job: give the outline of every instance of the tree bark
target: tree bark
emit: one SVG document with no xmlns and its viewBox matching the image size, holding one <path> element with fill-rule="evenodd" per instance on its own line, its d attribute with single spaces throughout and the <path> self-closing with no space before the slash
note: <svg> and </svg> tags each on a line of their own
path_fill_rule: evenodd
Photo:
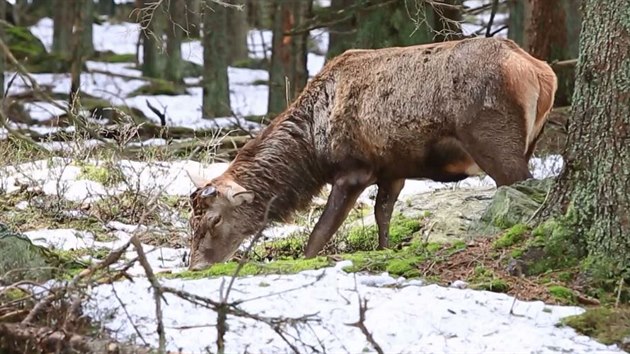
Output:
<svg viewBox="0 0 630 354">
<path fill-rule="evenodd" d="M 169 16 L 166 26 L 166 33 L 167 37 L 166 48 L 166 70 L 165 75 L 166 79 L 177 84 L 183 83 L 183 65 L 181 49 L 183 36 L 183 29 L 185 18 L 185 5 L 182 0 L 168 0 L 165 4 L 167 8 L 167 12 Z"/>
<path fill-rule="evenodd" d="M 72 35 L 72 26 L 74 22 L 73 15 L 74 14 L 73 7 L 74 0 L 53 0 L 53 35 L 52 52 L 62 59 L 67 59 L 72 47 L 71 37 Z"/>
<path fill-rule="evenodd" d="M 83 26 L 82 30 L 80 34 L 81 35 L 82 55 L 87 58 L 91 57 L 94 53 L 93 34 L 94 10 L 94 0 L 81 0 L 84 2 L 82 11 L 81 15 L 83 19 Z"/>
<path fill-rule="evenodd" d="M 5 56 L 3 53 L 0 57 L 0 73 L 3 73 L 0 76 L 0 99 L 3 102 L 5 82 L 4 78 L 5 66 Z M 6 14 L 6 1 L 0 1 L 0 18 L 5 18 Z M 0 39 L 6 44 L 5 26 L 0 24 Z M 0 109 L 4 110 L 3 104 Z"/>
<path fill-rule="evenodd" d="M 309 16 L 312 10 L 312 1 L 304 1 L 288 2 L 280 0 L 274 0 L 272 53 L 269 79 L 268 115 L 274 115 L 279 114 L 287 107 L 287 103 L 297 97 L 304 87 L 308 79 L 307 62 L 307 45 L 308 33 L 293 35 L 286 35 L 282 34 L 302 25 Z"/>
<path fill-rule="evenodd" d="M 83 43 L 83 26 L 85 22 L 84 16 L 88 16 L 84 10 L 87 1 L 93 1 L 91 0 L 74 0 L 72 5 L 72 17 L 74 18 L 73 25 L 74 29 L 71 35 L 72 52 L 71 63 L 71 89 L 69 95 L 69 105 L 71 114 L 77 114 L 78 110 L 79 100 L 78 94 L 81 82 L 80 76 L 85 58 Z"/>
<path fill-rule="evenodd" d="M 114 0 L 99 0 L 98 5 L 98 13 L 102 15 L 113 16 L 114 14 L 115 9 L 115 5 Z"/>
<path fill-rule="evenodd" d="M 228 58 L 227 50 L 229 43 L 227 43 L 227 9 L 223 6 L 215 4 L 208 0 L 205 0 L 203 16 L 203 56 L 204 60 L 203 77 L 202 85 L 203 89 L 202 117 L 207 118 L 223 117 L 231 115 L 231 109 L 229 91 L 228 68 Z"/>
<path fill-rule="evenodd" d="M 531 0 L 508 0 L 509 17 L 508 26 L 508 38 L 514 41 L 522 47 L 525 47 L 528 42 L 526 27 L 530 21 L 531 13 L 531 6 L 530 4 Z"/>
<path fill-rule="evenodd" d="M 450 40 L 460 39 L 463 35 L 462 30 L 459 24 L 462 20 L 462 14 L 461 10 L 454 7 L 444 6 L 440 6 L 436 4 L 436 10 L 434 12 L 434 22 L 433 27 L 436 32 L 438 32 L 434 41 L 439 42 Z M 457 5 L 461 6 L 463 2 L 462 0 L 445 0 L 444 3 L 448 5 Z"/>
<path fill-rule="evenodd" d="M 201 0 L 185 0 L 185 19 L 187 36 L 191 38 L 200 38 L 201 28 L 201 19 L 200 15 L 201 11 Z"/>
<path fill-rule="evenodd" d="M 550 62 L 557 60 L 564 60 L 577 57 L 577 52 L 571 52 L 571 42 L 578 42 L 579 29 L 574 28 L 578 25 L 575 19 L 569 20 L 567 10 L 571 8 L 579 7 L 578 0 L 560 0 L 556 1 L 540 0 L 531 0 L 530 8 L 531 12 L 530 20 L 526 27 L 526 40 L 525 49 L 536 58 Z M 571 104 L 571 98 L 574 87 L 574 67 L 567 66 L 559 70 L 555 70 L 558 77 L 558 89 L 555 97 L 556 105 L 567 106 Z M 579 11 L 573 11 L 572 16 L 577 12 L 579 22 Z M 570 33 L 573 38 L 568 38 Z"/>
<path fill-rule="evenodd" d="M 151 4 L 156 2 L 153 0 L 139 0 L 142 16 L 140 23 L 142 29 L 141 34 L 143 49 L 142 72 L 143 76 L 155 78 L 164 78 L 165 70 L 165 60 L 162 54 L 164 46 L 163 40 L 164 30 L 164 19 L 165 15 L 163 6 L 157 6 L 150 16 L 146 10 Z"/>
<path fill-rule="evenodd" d="M 387 5 L 372 7 L 368 9 L 359 10 L 357 14 L 357 34 L 353 48 L 364 48 L 373 49 L 394 46 L 407 46 L 417 44 L 431 43 L 433 40 L 433 34 L 428 25 L 435 22 L 435 15 L 430 5 L 427 5 L 424 1 L 416 2 L 410 2 L 403 0 L 399 0 Z M 417 25 L 409 18 L 410 14 L 421 14 L 417 16 L 412 15 L 415 19 L 423 21 Z"/>
<path fill-rule="evenodd" d="M 248 25 L 246 9 L 241 10 L 231 9 L 228 12 L 227 24 L 228 28 L 228 40 L 230 44 L 229 49 L 229 63 L 233 64 L 239 61 L 243 61 L 248 59 L 248 55 L 247 38 L 249 29 Z M 238 4 L 242 4 L 243 0 L 238 1 L 231 1 L 231 3 Z"/>
<path fill-rule="evenodd" d="M 575 89 L 565 155 L 565 167 L 547 204 L 547 211 L 559 209 L 563 212 L 570 211 L 576 226 L 576 233 L 584 242 L 585 249 L 595 259 L 607 259 L 617 272 L 630 266 L 630 171 L 630 21 L 627 0 L 585 0 L 582 7 L 583 19 Z"/>
<path fill-rule="evenodd" d="M 336 23 L 329 28 L 329 47 L 325 57 L 328 60 L 338 55 L 351 48 L 355 37 L 356 29 L 355 30 L 356 22 L 356 17 L 354 16 L 347 20 Z M 331 0 L 331 4 L 330 8 L 333 12 L 349 8 L 350 6 L 354 4 L 354 0 Z"/>
</svg>

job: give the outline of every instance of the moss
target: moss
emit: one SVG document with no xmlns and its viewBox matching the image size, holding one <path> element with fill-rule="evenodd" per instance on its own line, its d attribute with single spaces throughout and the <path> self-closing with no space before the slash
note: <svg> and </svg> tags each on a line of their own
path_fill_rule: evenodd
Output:
<svg viewBox="0 0 630 354">
<path fill-rule="evenodd" d="M 548 287 L 549 292 L 555 299 L 560 300 L 567 303 L 573 303 L 574 301 L 575 294 L 572 290 L 563 286 L 555 285 L 553 285 Z"/>
<path fill-rule="evenodd" d="M 385 270 L 392 275 L 402 276 L 406 278 L 411 278 L 420 276 L 420 273 L 418 269 L 418 263 L 420 262 L 420 258 L 416 257 L 412 257 L 410 258 L 396 259 L 390 260 Z"/>
<path fill-rule="evenodd" d="M 373 224 L 368 226 L 356 226 L 350 229 L 344 241 L 346 244 L 344 251 L 349 252 L 376 250 L 378 245 L 378 227 Z M 392 217 L 389 229 L 389 244 L 391 248 L 395 248 L 405 242 L 413 239 L 413 234 L 420 230 L 423 224 L 419 220 L 407 217 L 399 213 Z"/>
<path fill-rule="evenodd" d="M 498 230 L 502 230 L 510 228 L 520 223 L 526 223 L 539 208 L 543 202 L 553 182 L 552 178 L 540 180 L 531 179 L 509 186 L 502 186 L 498 188 L 490 204 L 481 217 L 479 225 L 475 225 L 474 229 L 483 233 L 493 233 Z"/>
<path fill-rule="evenodd" d="M 581 259 L 584 255 L 581 249 L 581 241 L 576 238 L 576 233 L 571 220 L 564 217 L 560 218 L 552 218 L 538 225 L 532 232 L 532 238 L 529 244 L 529 248 L 541 248 L 541 256 L 531 260 L 528 265 L 528 274 L 533 275 L 539 274 L 556 269 L 566 269 L 578 265 Z"/>
<path fill-rule="evenodd" d="M 580 333 L 594 338 L 605 345 L 617 344 L 624 350 L 630 350 L 630 308 L 626 307 L 616 308 L 611 308 L 600 307 L 588 309 L 582 314 L 567 317 L 561 320 L 562 324 L 573 328 Z"/>
<path fill-rule="evenodd" d="M 509 284 L 505 280 L 501 279 L 492 279 L 492 280 L 480 282 L 475 284 L 471 285 L 471 288 L 477 290 L 485 290 L 499 293 L 503 293 L 507 292 L 510 288 Z"/>
<path fill-rule="evenodd" d="M 93 181 L 98 182 L 105 186 L 112 186 L 122 182 L 124 180 L 124 176 L 120 170 L 115 166 L 111 166 L 111 164 L 106 164 L 102 166 L 97 166 L 85 163 L 79 163 L 80 171 L 79 178 L 87 179 Z"/>
<path fill-rule="evenodd" d="M 255 58 L 248 58 L 246 59 L 238 60 L 232 63 L 230 66 L 239 68 L 258 69 L 263 70 L 267 70 L 268 60 Z"/>
<path fill-rule="evenodd" d="M 276 260 L 268 263 L 260 262 L 248 262 L 240 269 L 239 276 L 259 275 L 270 274 L 292 274 L 307 270 L 313 270 L 322 268 L 332 266 L 333 262 L 325 257 L 318 257 L 310 259 Z M 227 262 L 214 265 L 208 269 L 201 271 L 186 271 L 174 274 L 162 274 L 161 276 L 168 278 L 174 278 L 197 279 L 222 276 L 232 276 L 235 272 L 238 266 L 238 262 Z"/>
<path fill-rule="evenodd" d="M 184 86 L 175 84 L 164 80 L 154 80 L 148 84 L 144 85 L 130 93 L 127 97 L 132 97 L 140 95 L 182 95 L 187 93 Z"/>
<path fill-rule="evenodd" d="M 496 276 L 492 270 L 480 265 L 475 267 L 472 275 L 470 279 L 471 288 L 478 290 L 484 290 L 496 292 L 503 293 L 507 292 L 510 288 L 509 284 L 504 280 Z"/>
<path fill-rule="evenodd" d="M 522 241 L 524 236 L 528 230 L 528 227 L 524 224 L 520 223 L 513 226 L 503 234 L 503 235 L 493 242 L 493 247 L 496 249 L 501 249 L 510 247 Z"/>
<path fill-rule="evenodd" d="M 116 53 L 112 51 L 104 51 L 95 53 L 94 60 L 101 62 L 116 63 L 131 63 L 135 62 L 135 54 L 131 54 L 127 53 L 123 54 Z"/>
<path fill-rule="evenodd" d="M 45 57 L 47 53 L 44 45 L 41 40 L 37 37 L 26 27 L 14 26 L 5 26 L 5 32 L 7 43 L 11 52 L 17 60 L 34 59 L 39 59 Z"/>
</svg>

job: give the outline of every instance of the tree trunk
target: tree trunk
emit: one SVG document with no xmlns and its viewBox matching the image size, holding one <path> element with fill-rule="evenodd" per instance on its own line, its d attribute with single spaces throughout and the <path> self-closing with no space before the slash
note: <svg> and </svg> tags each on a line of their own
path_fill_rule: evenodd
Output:
<svg viewBox="0 0 630 354">
<path fill-rule="evenodd" d="M 231 9 L 228 12 L 227 22 L 228 30 L 228 40 L 230 44 L 229 49 L 229 63 L 233 64 L 239 61 L 244 61 L 248 59 L 248 51 L 247 42 L 248 30 L 247 13 L 246 9 L 241 10 Z M 240 4 L 244 1 L 240 0 L 241 1 L 231 1 L 235 4 Z"/>
<path fill-rule="evenodd" d="M 183 36 L 184 16 L 185 6 L 177 0 L 168 0 L 165 4 L 169 17 L 166 26 L 167 43 L 166 44 L 166 69 L 165 76 L 168 80 L 178 84 L 183 83 L 183 65 L 181 49 Z"/>
<path fill-rule="evenodd" d="M 14 6 L 13 4 L 12 11 L 13 21 L 16 26 L 23 26 L 23 16 L 26 11 L 27 11 L 28 5 L 28 1 L 26 0 L 16 0 Z M 3 17 L 1 18 L 6 18 L 7 9 L 5 8 Z M 7 1 L 2 1 L 5 2 Z"/>
<path fill-rule="evenodd" d="M 531 10 L 530 0 L 508 0 L 509 17 L 508 26 L 508 38 L 513 40 L 522 47 L 524 47 L 528 41 L 526 30 L 526 25 L 530 22 Z"/>
<path fill-rule="evenodd" d="M 164 45 L 163 41 L 165 16 L 164 11 L 164 7 L 158 6 L 153 12 L 153 16 L 146 16 L 141 19 L 140 24 L 142 28 L 141 34 L 143 49 L 142 72 L 143 76 L 154 78 L 164 78 L 165 70 L 165 61 L 163 53 Z M 145 9 L 155 2 L 154 0 L 143 0 L 139 2 L 142 9 Z M 141 10 L 143 14 L 147 14 L 145 10 Z"/>
<path fill-rule="evenodd" d="M 578 7 L 578 0 L 562 0 L 558 1 L 538 0 L 531 0 L 531 11 L 530 20 L 526 27 L 526 42 L 525 49 L 536 58 L 550 62 L 557 60 L 565 60 L 577 57 L 577 52 L 571 53 L 569 33 L 573 35 L 572 41 L 578 42 L 579 31 L 574 28 L 576 24 L 575 19 L 568 20 L 567 8 Z M 570 106 L 574 85 L 574 66 L 565 66 L 555 71 L 558 77 L 558 89 L 555 96 L 556 106 Z"/>
<path fill-rule="evenodd" d="M 433 41 L 438 42 L 459 39 L 463 36 L 460 24 L 462 20 L 462 14 L 461 10 L 454 7 L 444 6 L 441 7 L 437 4 L 435 5 L 438 10 L 434 11 L 434 19 L 433 28 L 437 33 L 436 37 Z M 448 5 L 457 5 L 461 6 L 463 2 L 462 0 L 445 0 L 444 3 Z"/>
<path fill-rule="evenodd" d="M 630 20 L 627 0 L 585 0 L 582 7 L 583 19 L 575 89 L 565 157 L 566 165 L 546 208 L 560 208 L 564 212 L 570 211 L 576 227 L 576 233 L 584 243 L 585 250 L 596 260 L 606 260 L 606 264 L 612 267 L 611 271 L 627 270 L 630 265 L 630 170 L 630 86 L 629 82 L 630 64 Z"/>
<path fill-rule="evenodd" d="M 336 56 L 351 48 L 355 37 L 356 16 L 354 16 L 347 20 L 336 23 L 329 28 L 329 47 L 326 56 L 327 60 Z M 330 7 L 333 12 L 345 9 L 354 4 L 354 0 L 331 0 L 331 5 Z"/>
<path fill-rule="evenodd" d="M 417 44 L 431 43 L 433 40 L 433 34 L 427 24 L 434 23 L 435 19 L 434 13 L 430 6 L 423 1 L 417 2 L 409 2 L 405 0 L 400 0 L 384 6 L 374 6 L 364 10 L 359 10 L 357 16 L 357 29 L 356 40 L 353 46 L 355 48 L 364 48 L 373 49 L 394 46 L 407 46 Z M 417 13 L 422 17 L 423 23 L 416 28 L 416 25 L 409 17 L 411 13 L 414 18 Z"/>
<path fill-rule="evenodd" d="M 73 16 L 74 12 L 73 6 L 73 1 L 63 0 L 53 0 L 53 35 L 52 52 L 62 59 L 68 59 L 68 53 L 70 53 L 72 46 L 71 38 L 72 32 L 72 26 L 74 22 Z"/>
<path fill-rule="evenodd" d="M 3 53 L 0 57 L 0 73 L 3 73 L 0 76 L 0 99 L 3 102 L 5 86 L 4 74 L 5 70 L 5 56 Z M 0 18 L 5 18 L 6 14 L 6 1 L 0 1 Z M 0 24 L 0 39 L 5 43 L 7 43 L 5 32 L 5 26 Z M 0 105 L 0 109 L 4 110 L 4 105 Z"/>
<path fill-rule="evenodd" d="M 84 6 L 86 5 L 86 1 L 93 1 L 91 0 L 74 0 L 71 8 L 72 12 L 73 24 L 74 29 L 71 35 L 72 54 L 71 61 L 71 89 L 69 95 L 69 106 L 72 114 L 77 114 L 79 107 L 79 98 L 78 94 L 81 82 L 80 76 L 85 58 L 83 43 L 84 39 L 83 33 L 86 13 Z"/>
<path fill-rule="evenodd" d="M 202 117 L 206 118 L 210 118 L 230 116 L 231 112 L 229 89 L 227 53 L 228 44 L 227 39 L 227 9 L 223 6 L 215 4 L 207 0 L 203 7 L 211 7 L 212 10 L 205 8 L 203 14 L 203 57 L 204 61 L 203 76 L 203 92 Z M 234 11 L 232 8 L 228 11 Z"/>
<path fill-rule="evenodd" d="M 298 96 L 306 84 L 308 78 L 307 63 L 307 45 L 308 33 L 293 35 L 286 35 L 282 34 L 302 25 L 309 16 L 312 10 L 312 1 L 289 2 L 274 0 L 272 53 L 269 77 L 268 115 L 274 115 L 279 114 L 286 108 L 288 103 Z"/>
<path fill-rule="evenodd" d="M 201 11 L 201 0 L 185 0 L 185 22 L 186 26 L 183 26 L 186 30 L 188 37 L 193 38 L 200 38 L 201 23 L 201 19 L 200 15 Z"/>
<path fill-rule="evenodd" d="M 102 15 L 113 16 L 115 12 L 115 5 L 114 0 L 99 0 L 98 5 L 98 13 Z"/>
<path fill-rule="evenodd" d="M 94 53 L 93 34 L 94 10 L 94 0 L 83 0 L 83 9 L 81 15 L 83 19 L 83 26 L 81 34 L 82 55 L 87 58 L 91 58 Z"/>
</svg>

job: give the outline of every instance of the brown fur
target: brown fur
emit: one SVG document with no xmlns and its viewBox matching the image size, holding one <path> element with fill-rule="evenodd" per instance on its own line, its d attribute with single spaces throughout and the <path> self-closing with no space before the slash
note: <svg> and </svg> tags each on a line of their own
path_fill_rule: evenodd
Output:
<svg viewBox="0 0 630 354">
<path fill-rule="evenodd" d="M 344 220 L 359 194 L 369 185 L 376 183 L 379 188 L 375 209 L 379 231 L 379 247 L 387 247 L 387 231 L 394 203 L 406 179 L 426 178 L 446 182 L 463 180 L 478 166 L 502 186 L 532 177 L 526 165 L 551 107 L 557 85 L 555 75 L 547 64 L 530 56 L 510 40 L 498 38 L 475 38 L 434 44 L 373 50 L 350 50 L 333 59 L 311 80 L 298 98 L 262 132 L 243 147 L 225 173 L 211 181 L 196 182 L 198 189 L 192 196 L 197 201 L 204 186 L 213 186 L 219 191 L 212 201 L 197 206 L 197 217 L 206 223 L 219 217 L 221 221 L 213 229 L 198 236 L 191 249 L 191 268 L 199 269 L 228 258 L 243 240 L 257 231 L 262 225 L 266 206 L 273 196 L 277 198 L 271 206 L 269 220 L 287 220 L 297 210 L 305 208 L 327 182 L 333 187 L 323 214 L 313 231 L 306 248 L 306 257 L 315 256 Z M 233 188 L 250 193 L 252 199 L 237 206 L 230 204 L 228 195 Z"/>
</svg>

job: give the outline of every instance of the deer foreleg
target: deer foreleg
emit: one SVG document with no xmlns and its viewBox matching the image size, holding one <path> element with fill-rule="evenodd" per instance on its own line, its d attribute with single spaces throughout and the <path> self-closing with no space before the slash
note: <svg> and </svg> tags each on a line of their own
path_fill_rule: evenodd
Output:
<svg viewBox="0 0 630 354">
<path fill-rule="evenodd" d="M 403 187 L 404 187 L 405 179 L 396 179 L 398 180 L 387 181 L 378 183 L 378 190 L 374 210 L 375 217 L 378 228 L 379 242 L 378 249 L 383 249 L 388 247 L 389 231 L 389 227 L 394 206 L 397 199 Z"/>
<path fill-rule="evenodd" d="M 323 213 L 314 228 L 310 236 L 305 249 L 305 258 L 311 258 L 316 256 L 324 247 L 341 225 L 346 218 L 361 193 L 366 187 L 374 182 L 373 174 L 363 171 L 355 171 L 339 176 L 334 182 Z"/>
</svg>

